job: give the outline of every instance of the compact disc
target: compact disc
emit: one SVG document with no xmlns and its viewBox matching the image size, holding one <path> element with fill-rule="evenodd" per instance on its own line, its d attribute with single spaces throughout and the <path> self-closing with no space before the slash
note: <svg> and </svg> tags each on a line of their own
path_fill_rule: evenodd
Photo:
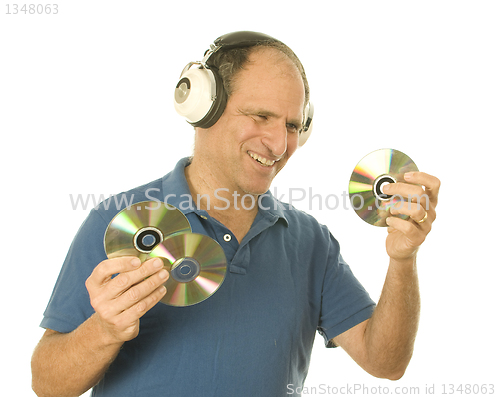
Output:
<svg viewBox="0 0 500 397">
<path fill-rule="evenodd" d="M 221 246 L 213 239 L 205 235 L 193 233 L 171 235 L 150 252 L 149 257 L 159 257 L 163 260 L 165 268 L 171 275 L 165 284 L 167 291 L 161 302 L 173 306 L 191 306 L 206 299 L 216 292 L 224 280 L 227 266 L 225 254 Z"/>
<path fill-rule="evenodd" d="M 144 201 L 133 204 L 119 212 L 112 220 L 109 224 L 105 233 L 104 242 L 105 251 L 109 259 L 116 257 L 123 256 L 135 256 L 144 261 L 152 250 L 166 238 L 172 234 L 190 232 L 191 228 L 188 220 L 178 209 L 173 206 L 157 201 Z"/>
<path fill-rule="evenodd" d="M 379 149 L 365 156 L 356 166 L 351 176 L 349 183 L 349 194 L 351 205 L 360 218 L 370 224 L 383 227 L 387 226 L 385 220 L 389 215 L 388 211 L 393 205 L 401 204 L 402 196 L 390 196 L 383 193 L 382 189 L 384 185 L 389 183 L 404 182 L 404 176 L 405 172 L 419 171 L 414 162 L 406 154 L 394 149 Z M 407 216 L 399 215 L 402 218 L 406 220 Z"/>
</svg>

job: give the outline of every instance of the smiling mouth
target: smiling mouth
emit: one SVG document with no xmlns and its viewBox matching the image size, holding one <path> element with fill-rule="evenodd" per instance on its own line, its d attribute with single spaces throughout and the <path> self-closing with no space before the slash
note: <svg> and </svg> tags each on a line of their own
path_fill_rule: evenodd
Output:
<svg viewBox="0 0 500 397">
<path fill-rule="evenodd" d="M 247 152 L 251 158 L 252 158 L 262 165 L 268 167 L 270 167 L 274 165 L 278 160 L 270 160 L 260 156 L 259 155 L 255 153 Z"/>
</svg>

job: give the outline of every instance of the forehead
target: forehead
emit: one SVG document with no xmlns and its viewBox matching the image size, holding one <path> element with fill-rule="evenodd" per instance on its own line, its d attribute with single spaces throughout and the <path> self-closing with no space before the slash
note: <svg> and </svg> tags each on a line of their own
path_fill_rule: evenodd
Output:
<svg viewBox="0 0 500 397">
<path fill-rule="evenodd" d="M 231 96 L 244 97 L 250 101 L 280 101 L 284 101 L 292 105 L 300 107 L 300 113 L 303 110 L 305 98 L 305 89 L 301 74 L 295 64 L 283 53 L 275 48 L 267 47 L 257 47 L 248 55 L 248 61 L 244 66 L 242 70 L 237 73 L 233 82 L 233 92 Z"/>
</svg>

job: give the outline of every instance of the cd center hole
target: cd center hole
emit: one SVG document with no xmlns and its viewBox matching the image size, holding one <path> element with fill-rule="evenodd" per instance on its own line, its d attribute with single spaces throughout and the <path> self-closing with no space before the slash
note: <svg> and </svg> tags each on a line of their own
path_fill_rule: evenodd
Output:
<svg viewBox="0 0 500 397">
<path fill-rule="evenodd" d="M 185 265 L 181 267 L 180 270 L 179 270 L 182 275 L 188 275 L 191 271 L 191 269 L 189 265 Z"/>
<path fill-rule="evenodd" d="M 144 246 L 149 247 L 154 245 L 156 241 L 156 237 L 154 235 L 150 234 L 146 234 L 142 239 L 142 242 Z"/>
<path fill-rule="evenodd" d="M 383 187 L 387 185 L 392 183 L 396 183 L 396 179 L 393 177 L 389 175 L 383 175 L 376 179 L 373 187 L 373 191 L 376 197 L 380 200 L 390 200 L 392 196 L 392 195 L 384 193 L 383 191 Z"/>
</svg>

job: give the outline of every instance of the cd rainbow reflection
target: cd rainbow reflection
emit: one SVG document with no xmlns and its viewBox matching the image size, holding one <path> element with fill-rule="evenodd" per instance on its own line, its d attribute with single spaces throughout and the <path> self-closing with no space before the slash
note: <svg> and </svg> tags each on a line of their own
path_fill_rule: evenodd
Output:
<svg viewBox="0 0 500 397">
<path fill-rule="evenodd" d="M 385 220 L 389 215 L 389 209 L 401 202 L 402 197 L 396 196 L 387 196 L 382 193 L 382 187 L 385 183 L 404 182 L 404 176 L 405 172 L 419 171 L 414 162 L 406 154 L 394 149 L 379 149 L 367 155 L 357 164 L 352 173 L 349 183 L 349 194 L 352 207 L 361 219 L 370 224 L 383 227 L 387 226 Z M 408 217 L 400 215 L 404 219 Z"/>
<path fill-rule="evenodd" d="M 173 206 L 157 201 L 142 201 L 125 208 L 116 215 L 109 224 L 106 230 L 104 238 L 104 246 L 106 254 L 109 259 L 122 256 L 134 256 L 138 257 L 143 261 L 147 258 L 147 254 L 159 243 L 172 234 L 190 232 L 191 228 L 188 220 L 178 209 Z"/>
<path fill-rule="evenodd" d="M 148 257 L 158 257 L 163 260 L 165 268 L 171 274 L 165 285 L 168 290 L 160 302 L 173 306 L 189 306 L 203 301 L 215 293 L 224 281 L 227 267 L 226 258 L 222 247 L 213 239 L 205 235 L 194 233 L 185 233 L 170 236 L 152 250 Z"/>
</svg>

